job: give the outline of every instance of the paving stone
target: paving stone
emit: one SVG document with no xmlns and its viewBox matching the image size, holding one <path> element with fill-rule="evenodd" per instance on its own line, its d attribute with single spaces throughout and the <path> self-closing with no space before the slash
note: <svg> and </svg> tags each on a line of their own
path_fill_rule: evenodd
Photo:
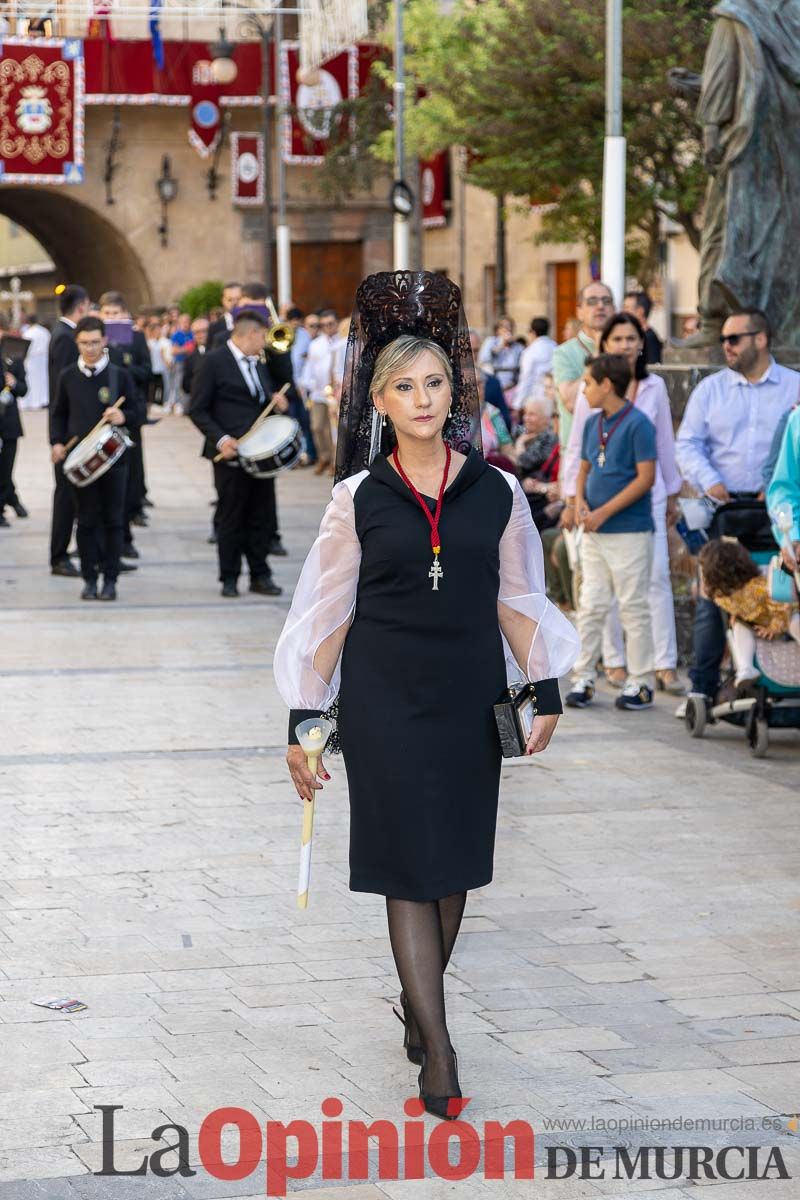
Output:
<svg viewBox="0 0 800 1200">
<path fill-rule="evenodd" d="M 712 1042 L 726 1040 L 740 1040 L 749 1035 L 757 1038 L 776 1036 L 800 1036 L 800 1018 L 780 1015 L 770 1016 L 757 1016 L 723 1019 L 712 1021 L 695 1021 L 690 1023 L 696 1033 L 698 1042 Z"/>
<path fill-rule="evenodd" d="M 800 1061 L 800 1037 L 789 1036 L 750 1040 L 741 1042 L 714 1043 L 713 1052 L 724 1062 L 746 1065 L 756 1065 L 766 1063 L 780 1063 L 786 1061 Z"/>
</svg>

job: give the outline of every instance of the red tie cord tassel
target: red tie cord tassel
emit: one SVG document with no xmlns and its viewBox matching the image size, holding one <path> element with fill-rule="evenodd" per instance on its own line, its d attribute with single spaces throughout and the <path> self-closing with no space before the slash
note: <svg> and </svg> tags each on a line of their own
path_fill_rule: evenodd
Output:
<svg viewBox="0 0 800 1200">
<path fill-rule="evenodd" d="M 396 445 L 392 453 L 392 456 L 399 474 L 416 499 L 431 526 L 431 545 L 436 558 L 440 554 L 441 548 L 439 533 L 439 523 L 442 507 L 451 461 L 451 447 L 446 443 L 446 461 L 437 499 L 435 515 L 432 515 L 428 506 L 417 489 L 406 474 L 400 462 Z"/>
</svg>

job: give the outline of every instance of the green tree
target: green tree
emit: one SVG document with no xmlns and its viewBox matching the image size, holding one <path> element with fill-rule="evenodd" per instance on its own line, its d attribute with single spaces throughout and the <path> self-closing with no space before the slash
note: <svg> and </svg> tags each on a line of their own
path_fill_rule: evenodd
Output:
<svg viewBox="0 0 800 1200">
<path fill-rule="evenodd" d="M 604 120 L 605 28 L 599 0 L 458 0 L 453 10 L 443 14 L 439 0 L 410 0 L 406 19 L 408 94 L 421 96 L 407 111 L 408 151 L 425 157 L 453 145 L 466 145 L 471 151 L 468 179 L 495 194 L 550 204 L 543 214 L 541 240 L 585 242 L 594 252 L 599 248 Z M 653 0 L 647 5 L 624 4 L 624 131 L 628 140 L 627 220 L 629 232 L 629 268 L 646 284 L 656 269 L 661 214 L 668 215 L 684 228 L 692 244 L 699 247 L 700 229 L 698 218 L 706 177 L 700 158 L 699 132 L 690 102 L 669 92 L 666 73 L 673 67 L 701 68 L 713 0 Z M 380 118 L 355 136 L 362 181 L 377 161 L 392 162 L 392 132 L 388 121 L 372 142 Z M 386 83 L 391 81 L 391 68 L 378 62 L 373 72 Z M 340 150 L 336 166 L 341 170 L 344 161 Z"/>
<path fill-rule="evenodd" d="M 179 299 L 179 303 L 181 311 L 190 315 L 192 319 L 202 316 L 206 316 L 212 308 L 221 306 L 223 285 L 221 281 L 209 280 L 187 290 Z"/>
</svg>

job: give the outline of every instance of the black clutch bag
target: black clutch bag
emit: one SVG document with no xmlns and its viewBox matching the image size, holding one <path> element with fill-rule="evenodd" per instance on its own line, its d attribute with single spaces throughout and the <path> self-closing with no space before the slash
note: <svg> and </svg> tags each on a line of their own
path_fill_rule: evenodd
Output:
<svg viewBox="0 0 800 1200">
<path fill-rule="evenodd" d="M 499 735 L 503 757 L 510 758 L 522 756 L 532 729 L 533 720 L 537 713 L 535 686 L 530 683 L 511 685 L 493 707 Z"/>
</svg>

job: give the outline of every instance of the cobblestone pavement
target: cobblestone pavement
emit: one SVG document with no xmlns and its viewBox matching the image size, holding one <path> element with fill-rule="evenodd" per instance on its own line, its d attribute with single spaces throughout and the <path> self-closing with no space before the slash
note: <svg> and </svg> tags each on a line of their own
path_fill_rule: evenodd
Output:
<svg viewBox="0 0 800 1200">
<path fill-rule="evenodd" d="M 305 1119 L 322 1128 L 321 1100 L 338 1096 L 346 1120 L 405 1119 L 401 1104 L 416 1093 L 416 1071 L 401 1054 L 401 1030 L 390 1009 L 398 994 L 380 899 L 347 890 L 347 802 L 341 763 L 317 807 L 312 894 L 307 913 L 294 907 L 301 810 L 283 769 L 285 713 L 270 680 L 271 651 L 324 501 L 327 483 L 302 471 L 279 482 L 282 528 L 291 557 L 275 562 L 284 597 L 220 600 L 208 534 L 210 473 L 188 421 L 173 416 L 146 432 L 153 510 L 151 528 L 140 531 L 141 570 L 122 579 L 118 605 L 81 605 L 75 581 L 52 578 L 45 569 L 50 491 L 42 414 L 28 415 L 17 480 L 32 517 L 0 532 L 0 1192 L 1 1200 L 123 1198 L 199 1200 L 264 1195 L 264 1165 L 239 1183 L 208 1176 L 102 1178 L 100 1105 L 117 1105 L 115 1167 L 131 1170 L 155 1149 L 150 1132 L 176 1122 L 188 1130 L 194 1164 L 199 1123 L 214 1108 L 239 1105 L 262 1123 Z M 757 763 L 733 729 L 690 742 L 664 699 L 650 714 L 618 714 L 604 692 L 594 711 L 567 715 L 547 756 L 505 766 L 494 883 L 472 897 L 446 985 L 469 1119 L 480 1132 L 488 1119 L 529 1121 L 536 1131 L 538 1163 L 554 1144 L 603 1147 L 606 1178 L 547 1179 L 543 1165 L 531 1181 L 380 1179 L 374 1158 L 362 1183 L 324 1179 L 320 1169 L 293 1184 L 321 1200 L 439 1200 L 444 1197 L 607 1197 L 659 1188 L 662 1200 L 691 1195 L 686 1165 L 668 1178 L 626 1179 L 608 1158 L 615 1146 L 779 1146 L 792 1179 L 726 1182 L 726 1200 L 799 1197 L 800 1133 L 786 1118 L 800 1109 L 800 964 L 797 939 L 800 743 L 794 732 L 776 736 L 771 757 Z M 35 1007 L 32 1000 L 70 995 L 89 1005 L 74 1016 Z M 646 1129 L 646 1121 L 713 1120 L 711 1129 Z M 235 1159 L 237 1140 L 229 1128 L 223 1146 Z M 425 1116 L 425 1131 L 447 1128 Z"/>
</svg>

